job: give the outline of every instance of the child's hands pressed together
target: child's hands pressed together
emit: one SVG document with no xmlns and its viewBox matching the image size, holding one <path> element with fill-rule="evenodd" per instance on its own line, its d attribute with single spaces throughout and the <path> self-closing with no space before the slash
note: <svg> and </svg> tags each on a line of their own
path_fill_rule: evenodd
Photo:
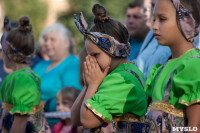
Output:
<svg viewBox="0 0 200 133">
<path fill-rule="evenodd" d="M 98 88 L 101 83 L 107 75 L 108 71 L 110 67 L 111 66 L 107 66 L 105 70 L 103 72 L 101 69 L 98 63 L 97 62 L 96 58 L 93 56 L 89 55 L 86 57 L 86 61 L 84 63 L 85 75 L 86 81 L 89 87 L 90 86 L 94 87 L 94 86 Z"/>
</svg>

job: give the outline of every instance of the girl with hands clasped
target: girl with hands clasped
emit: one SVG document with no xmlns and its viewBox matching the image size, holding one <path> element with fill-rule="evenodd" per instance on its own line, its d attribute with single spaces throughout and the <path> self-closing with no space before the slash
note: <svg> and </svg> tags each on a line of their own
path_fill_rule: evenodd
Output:
<svg viewBox="0 0 200 133">
<path fill-rule="evenodd" d="M 145 93 L 143 89 L 143 84 L 144 80 L 143 75 L 139 70 L 134 64 L 129 62 L 127 58 L 130 53 L 130 46 L 128 42 L 129 36 L 128 32 L 124 25 L 118 21 L 110 18 L 106 15 L 106 11 L 104 7 L 98 4 L 95 4 L 92 9 L 94 16 L 95 14 L 94 23 L 95 23 L 89 31 L 87 29 L 87 24 L 84 18 L 82 13 L 80 13 L 80 18 L 74 16 L 76 25 L 80 32 L 84 35 L 85 41 L 85 49 L 87 53 L 85 60 L 81 60 L 81 62 L 84 61 L 84 68 L 83 75 L 84 85 L 84 89 L 76 100 L 72 107 L 72 112 L 71 116 L 74 126 L 78 126 L 82 125 L 85 129 L 84 132 L 113 132 L 111 131 L 120 132 L 141 132 L 144 124 L 144 115 L 146 112 L 147 105 L 147 101 Z M 112 131 L 108 130 L 112 126 Z"/>
<path fill-rule="evenodd" d="M 85 76 L 87 84 L 88 84 L 88 88 L 92 88 L 93 92 L 96 93 L 98 89 L 99 86 L 104 79 L 106 77 L 110 67 L 109 64 L 111 62 L 99 62 L 102 64 L 100 64 L 101 66 L 105 66 L 106 68 L 101 69 L 98 63 L 97 62 L 96 58 L 95 57 L 95 56 L 88 55 L 86 58 L 86 61 L 84 63 Z"/>
</svg>

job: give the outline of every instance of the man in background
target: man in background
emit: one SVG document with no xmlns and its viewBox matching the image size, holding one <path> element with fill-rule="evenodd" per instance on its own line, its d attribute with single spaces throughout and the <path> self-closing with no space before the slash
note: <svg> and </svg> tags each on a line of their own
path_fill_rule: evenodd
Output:
<svg viewBox="0 0 200 133">
<path fill-rule="evenodd" d="M 149 30 L 149 28 L 146 24 L 147 19 L 144 13 L 143 6 L 143 0 L 134 0 L 133 2 L 129 4 L 126 13 L 126 24 L 130 37 L 129 44 L 130 42 L 131 48 L 131 52 L 129 58 L 130 61 L 133 61 L 137 56 L 140 49 L 147 34 Z"/>
<path fill-rule="evenodd" d="M 150 30 L 145 39 L 139 52 L 137 57 L 135 61 L 136 66 L 143 72 L 145 80 L 146 80 L 150 71 L 152 67 L 153 66 L 157 64 L 163 64 L 167 62 L 171 55 L 170 47 L 166 46 L 159 45 L 157 41 L 154 36 L 154 31 L 152 30 Z M 148 21 L 149 19 L 150 24 L 150 28 L 151 28 L 153 24 L 152 19 L 152 15 L 154 6 L 157 0 L 145 0 L 145 3 L 143 8 L 146 9 L 145 11 L 148 11 L 144 13 L 146 14 L 150 14 L 150 16 L 147 16 Z M 146 5 L 151 5 L 151 7 L 147 7 L 144 6 Z M 148 4 L 147 3 L 147 2 L 151 2 Z M 147 8 L 149 9 L 147 10 L 146 8 Z M 151 13 L 146 13 L 149 12 Z"/>
</svg>

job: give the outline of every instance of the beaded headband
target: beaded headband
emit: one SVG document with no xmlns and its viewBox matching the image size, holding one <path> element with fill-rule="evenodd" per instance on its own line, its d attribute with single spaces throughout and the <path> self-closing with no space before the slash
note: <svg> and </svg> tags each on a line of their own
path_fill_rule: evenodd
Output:
<svg viewBox="0 0 200 133">
<path fill-rule="evenodd" d="M 198 27 L 199 25 L 195 20 L 193 17 L 191 12 L 186 9 L 180 1 L 181 0 L 172 0 L 173 3 L 177 12 L 177 23 L 180 30 L 183 33 L 184 37 L 188 40 L 186 41 L 192 42 L 194 41 L 194 37 L 199 33 Z"/>
<path fill-rule="evenodd" d="M 80 32 L 84 35 L 84 37 L 89 39 L 110 55 L 114 57 L 126 57 L 130 56 L 130 44 L 126 44 L 118 42 L 115 38 L 109 35 L 103 33 L 97 32 L 88 32 L 87 28 L 88 26 L 85 20 L 82 12 L 81 12 L 79 17 L 79 19 L 75 13 L 74 16 L 75 23 Z"/>
</svg>

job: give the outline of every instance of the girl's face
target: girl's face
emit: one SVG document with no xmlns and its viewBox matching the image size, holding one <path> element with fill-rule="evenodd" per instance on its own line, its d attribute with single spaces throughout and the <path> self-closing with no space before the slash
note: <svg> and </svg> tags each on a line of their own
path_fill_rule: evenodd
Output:
<svg viewBox="0 0 200 133">
<path fill-rule="evenodd" d="M 71 109 L 73 102 L 70 101 L 66 99 L 63 99 L 61 94 L 59 94 L 59 97 L 58 95 L 56 101 L 57 105 L 56 108 L 57 112 L 70 112 L 71 110 Z M 65 119 L 64 117 L 63 119 Z"/>
<path fill-rule="evenodd" d="M 153 28 L 155 37 L 160 45 L 164 45 L 169 46 L 175 43 L 178 39 L 183 38 L 183 37 L 178 27 L 176 17 L 176 10 L 171 0 L 158 0 L 155 6 L 153 13 L 154 17 L 154 21 Z"/>
<path fill-rule="evenodd" d="M 87 39 L 86 38 L 85 44 L 88 55 L 94 56 L 96 58 L 97 62 L 102 70 L 104 71 L 107 66 L 110 66 L 111 62 L 111 58 L 112 60 L 111 56 L 110 56 L 102 50 L 96 45 L 91 41 Z"/>
</svg>

